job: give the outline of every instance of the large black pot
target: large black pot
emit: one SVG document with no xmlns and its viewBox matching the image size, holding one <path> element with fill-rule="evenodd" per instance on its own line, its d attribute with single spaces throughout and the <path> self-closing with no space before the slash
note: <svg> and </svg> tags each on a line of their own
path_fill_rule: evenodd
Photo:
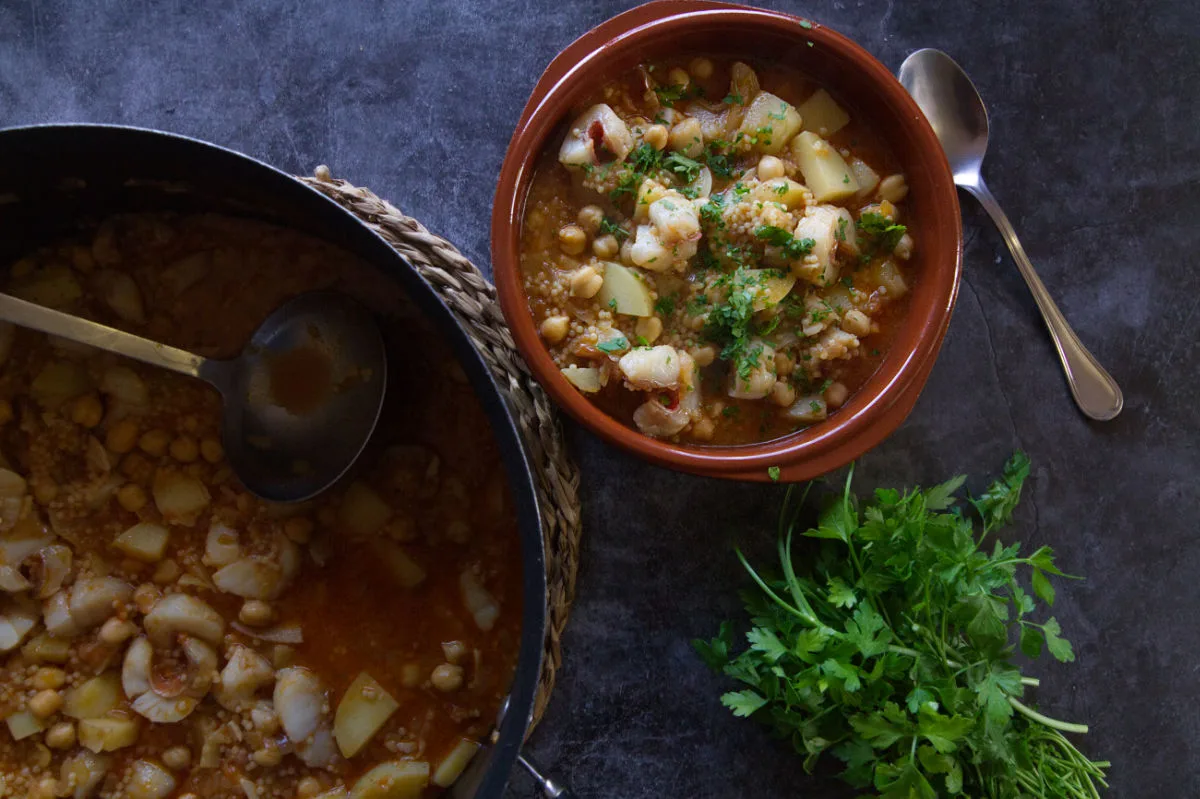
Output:
<svg viewBox="0 0 1200 799">
<path fill-rule="evenodd" d="M 504 461 L 518 515 L 524 564 L 522 629 L 519 657 L 506 711 L 498 723 L 498 740 L 479 754 L 449 794 L 460 799 L 490 799 L 501 795 L 527 729 L 539 677 L 545 620 L 546 593 L 543 540 L 532 474 L 516 427 L 495 381 L 451 312 L 411 265 L 365 225 L 334 202 L 291 177 L 247 156 L 190 138 L 137 128 L 90 125 L 48 125 L 0 129 L 0 263 L 7 262 L 46 242 L 76 230 L 81 221 L 124 211 L 167 210 L 224 213 L 258 218 L 318 236 L 354 254 L 397 280 L 453 347 L 490 420 Z"/>
</svg>

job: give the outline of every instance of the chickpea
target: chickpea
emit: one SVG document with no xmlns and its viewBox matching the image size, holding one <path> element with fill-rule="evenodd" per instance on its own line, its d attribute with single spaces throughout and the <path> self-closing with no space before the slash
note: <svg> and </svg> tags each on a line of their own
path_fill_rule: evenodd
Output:
<svg viewBox="0 0 1200 799">
<path fill-rule="evenodd" d="M 39 504 L 43 505 L 47 505 L 53 501 L 57 496 L 59 491 L 59 487 L 56 483 L 49 479 L 39 479 L 32 487 L 34 497 Z"/>
<path fill-rule="evenodd" d="M 777 380 L 772 389 L 772 398 L 775 403 L 782 407 L 789 407 L 795 402 L 796 396 L 795 388 L 788 382 L 783 380 Z"/>
<path fill-rule="evenodd" d="M 837 408 L 844 404 L 848 396 L 848 389 L 842 382 L 834 382 L 828 387 L 824 393 L 824 398 L 829 408 Z"/>
<path fill-rule="evenodd" d="M 162 598 L 162 593 L 160 589 L 152 584 L 148 583 L 143 583 L 134 591 L 133 598 L 134 604 L 143 615 L 149 613 L 157 602 Z"/>
<path fill-rule="evenodd" d="M 74 724 L 70 722 L 61 722 L 54 725 L 46 732 L 44 740 L 47 747 L 54 749 L 68 749 L 75 745 L 76 737 L 76 730 Z"/>
<path fill-rule="evenodd" d="M 702 127 L 698 119 L 692 117 L 688 117 L 672 127 L 669 136 L 669 146 L 673 150 L 694 158 L 700 155 L 704 148 Z"/>
<path fill-rule="evenodd" d="M 467 654 L 467 648 L 465 643 L 461 641 L 455 640 L 456 641 L 443 642 L 442 647 L 444 655 L 449 663 L 456 664 Z"/>
<path fill-rule="evenodd" d="M 558 239 L 561 250 L 568 255 L 577 255 L 582 253 L 587 245 L 587 234 L 579 225 L 571 223 L 563 226 L 558 232 Z"/>
<path fill-rule="evenodd" d="M 62 687 L 66 682 L 67 676 L 65 671 L 60 668 L 54 667 L 41 667 L 34 674 L 31 682 L 34 687 L 40 689 L 54 689 Z"/>
<path fill-rule="evenodd" d="M 908 188 L 905 176 L 902 174 L 893 174 L 883 179 L 880 183 L 877 190 L 880 198 L 886 202 L 895 203 L 901 202 L 907 195 L 909 189 Z"/>
<path fill-rule="evenodd" d="M 598 237 L 593 240 L 592 248 L 594 255 L 602 259 L 611 259 L 619 252 L 620 245 L 615 236 L 611 234 Z"/>
<path fill-rule="evenodd" d="M 251 599 L 244 602 L 239 612 L 239 618 L 245 625 L 258 627 L 265 626 L 271 622 L 274 617 L 274 611 L 270 604 L 264 601 Z"/>
<path fill-rule="evenodd" d="M 60 710 L 64 703 L 64 699 L 58 691 L 51 689 L 44 689 L 35 694 L 28 702 L 28 708 L 31 713 L 39 718 L 48 718 Z"/>
<path fill-rule="evenodd" d="M 57 780 L 51 777 L 44 777 L 36 783 L 26 799 L 55 799 L 57 796 L 58 785 Z"/>
<path fill-rule="evenodd" d="M 871 325 L 870 318 L 864 313 L 856 309 L 853 309 L 846 312 L 841 321 L 840 326 L 844 331 L 857 336 L 867 336 L 871 331 Z"/>
<path fill-rule="evenodd" d="M 224 452 L 222 444 L 218 441 L 214 439 L 204 439 L 200 444 L 200 453 L 204 460 L 211 464 L 217 464 L 224 458 Z"/>
<path fill-rule="evenodd" d="M 138 441 L 138 449 L 153 457 L 161 457 L 166 454 L 171 441 L 171 436 L 167 431 L 160 429 L 154 429 L 142 434 Z"/>
<path fill-rule="evenodd" d="M 79 397 L 73 402 L 71 410 L 71 418 L 73 422 L 87 429 L 91 429 L 99 425 L 103 418 L 104 408 L 99 398 L 93 394 L 86 394 Z"/>
<path fill-rule="evenodd" d="M 669 135 L 668 130 L 665 125 L 659 124 L 655 124 L 648 127 L 643 134 L 643 140 L 655 150 L 660 151 L 664 149 L 667 144 Z"/>
<path fill-rule="evenodd" d="M 631 238 L 627 238 L 620 246 L 620 260 L 625 264 L 633 266 L 632 254 L 633 242 Z"/>
<path fill-rule="evenodd" d="M 775 367 L 777 376 L 781 378 L 786 378 L 794 371 L 795 365 L 793 359 L 787 354 L 777 350 L 775 357 Z"/>
<path fill-rule="evenodd" d="M 401 684 L 407 688 L 413 688 L 419 685 L 421 681 L 421 673 L 419 665 L 415 663 L 406 663 L 401 670 Z"/>
<path fill-rule="evenodd" d="M 15 415 L 14 410 L 11 404 L 8 400 L 0 399 L 0 426 L 2 426 L 13 420 Z"/>
<path fill-rule="evenodd" d="M 278 765 L 282 760 L 282 754 L 278 746 L 268 742 L 263 748 L 255 751 L 252 755 L 253 761 L 260 766 L 269 768 Z"/>
<path fill-rule="evenodd" d="M 603 284 L 603 277 L 591 266 L 584 266 L 573 273 L 570 279 L 570 291 L 572 296 L 589 299 L 595 296 L 600 290 Z"/>
<path fill-rule="evenodd" d="M 306 776 L 297 783 L 297 796 L 300 799 L 311 799 L 321 793 L 322 789 L 321 783 L 315 778 L 311 776 Z"/>
<path fill-rule="evenodd" d="M 168 585 L 176 581 L 182 573 L 182 569 L 176 561 L 168 559 L 159 563 L 152 574 L 151 580 L 158 585 Z"/>
<path fill-rule="evenodd" d="M 693 349 L 690 353 L 696 365 L 702 367 L 712 364 L 716 356 L 716 352 L 714 348 L 710 346 L 704 346 Z"/>
<path fill-rule="evenodd" d="M 303 517 L 294 517 L 286 521 L 284 525 L 284 532 L 287 537 L 295 543 L 304 544 L 310 540 L 314 529 L 314 524 L 310 519 Z"/>
<path fill-rule="evenodd" d="M 448 693 L 459 690 L 463 683 L 463 670 L 460 666 L 444 663 L 434 668 L 430 678 L 433 685 L 437 690 Z"/>
<path fill-rule="evenodd" d="M 691 84 L 691 75 L 685 70 L 679 67 L 674 67 L 667 73 L 667 79 L 670 86 L 678 86 L 685 89 Z"/>
<path fill-rule="evenodd" d="M 693 424 L 692 431 L 692 435 L 696 440 L 705 441 L 711 440 L 715 431 L 715 425 L 713 421 L 706 416 Z"/>
<path fill-rule="evenodd" d="M 560 342 L 566 337 L 569 327 L 569 318 L 565 316 L 552 316 L 545 319 L 540 326 L 541 335 L 551 344 Z"/>
<path fill-rule="evenodd" d="M 772 155 L 765 155 L 760 158 L 757 167 L 757 176 L 760 181 L 765 181 L 785 176 L 785 167 L 783 162 L 778 158 Z"/>
<path fill-rule="evenodd" d="M 108 430 L 105 441 L 106 448 L 115 454 L 124 454 L 130 452 L 137 442 L 139 435 L 138 427 L 132 420 L 126 419 L 118 422 Z"/>
<path fill-rule="evenodd" d="M 712 76 L 713 72 L 713 64 L 708 58 L 698 57 L 693 59 L 689 64 L 689 70 L 694 77 L 701 80 L 706 80 Z"/>
<path fill-rule="evenodd" d="M 142 509 L 146 505 L 148 498 L 143 488 L 135 483 L 126 483 L 117 492 L 117 499 L 122 508 L 130 512 L 136 512 Z"/>
<path fill-rule="evenodd" d="M 185 746 L 180 745 L 171 747 L 165 750 L 162 755 L 162 762 L 169 770 L 178 771 L 186 768 L 191 764 L 192 758 L 190 750 Z"/>
<path fill-rule="evenodd" d="M 123 457 L 118 467 L 121 474 L 131 481 L 142 483 L 149 483 L 153 476 L 156 468 L 147 456 L 139 451 L 133 451 Z"/>
<path fill-rule="evenodd" d="M 132 623 L 116 618 L 109 618 L 101 627 L 99 633 L 99 639 L 106 644 L 117 645 L 133 637 L 138 630 Z"/>
<path fill-rule="evenodd" d="M 598 232 L 604 218 L 604 211 L 598 206 L 593 204 L 582 207 L 577 216 L 577 221 L 580 227 L 587 233 L 594 236 Z"/>
<path fill-rule="evenodd" d="M 654 343 L 662 333 L 663 329 L 662 321 L 656 316 L 639 318 L 635 328 L 635 334 L 640 337 L 645 339 L 647 343 Z"/>
<path fill-rule="evenodd" d="M 176 437 L 170 444 L 170 453 L 173 458 L 178 461 L 186 464 L 195 462 L 199 456 L 199 447 L 195 438 L 187 435 Z"/>
</svg>

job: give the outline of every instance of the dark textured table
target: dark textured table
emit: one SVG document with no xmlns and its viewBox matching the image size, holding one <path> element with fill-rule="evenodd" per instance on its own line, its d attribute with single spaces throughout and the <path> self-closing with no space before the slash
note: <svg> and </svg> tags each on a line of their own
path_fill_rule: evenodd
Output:
<svg viewBox="0 0 1200 799">
<path fill-rule="evenodd" d="M 990 105 L 993 135 L 986 174 L 1051 292 L 1080 335 L 1125 388 L 1126 410 L 1114 423 L 1091 424 L 1076 413 L 1032 301 L 992 226 L 965 196 L 966 278 L 942 355 L 912 416 L 891 439 L 860 461 L 861 485 L 932 483 L 955 473 L 991 474 L 1016 447 L 1028 452 L 1035 467 L 1013 536 L 1059 549 L 1062 565 L 1088 580 L 1061 586 L 1055 611 L 1079 655 L 1074 665 L 1042 664 L 1040 701 L 1051 714 L 1092 724 L 1082 748 L 1112 760 L 1113 797 L 1200 797 L 1200 546 L 1196 543 L 1198 496 L 1200 257 L 1199 16 L 1186 0 L 959 3 L 940 0 L 834 2 L 827 4 L 766 3 L 809 16 L 853 36 L 893 69 L 912 48 L 938 46 L 961 60 Z M 376 2 L 162 2 L 11 0 L 0 5 L 0 125 L 61 121 L 116 122 L 160 128 L 219 142 L 299 174 L 327 162 L 335 174 L 374 189 L 487 265 L 490 200 L 509 132 L 542 66 L 576 35 L 625 7 L 621 2 L 570 0 Z M 716 700 L 727 682 L 705 671 L 688 644 L 737 611 L 734 593 L 747 582 L 729 549 L 735 539 L 766 555 L 781 489 L 722 484 L 647 467 L 572 429 L 571 438 L 583 470 L 586 529 L 578 599 L 565 642 L 566 661 L 552 707 L 529 751 L 584 797 L 841 796 L 836 785 L 806 777 L 796 756 L 757 727 L 727 714 Z M 535 796 L 526 778 L 517 776 L 512 794 Z"/>
</svg>

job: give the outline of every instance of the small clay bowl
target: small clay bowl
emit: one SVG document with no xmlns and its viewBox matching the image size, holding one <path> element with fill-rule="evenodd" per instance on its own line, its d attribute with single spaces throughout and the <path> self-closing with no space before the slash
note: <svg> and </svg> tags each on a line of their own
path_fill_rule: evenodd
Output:
<svg viewBox="0 0 1200 799">
<path fill-rule="evenodd" d="M 845 465 L 882 441 L 907 417 L 926 381 L 948 327 L 960 283 L 963 237 L 953 177 L 935 134 L 913 100 L 885 66 L 848 38 L 822 25 L 786 14 L 703 0 L 658 0 L 618 15 L 581 36 L 554 59 L 536 85 L 511 139 L 499 178 L 492 220 L 492 259 L 501 306 L 519 348 L 539 382 L 568 414 L 606 441 L 659 465 L 707 476 L 764 481 L 777 478 L 784 481 L 803 481 Z M 908 180 L 910 191 L 905 202 L 918 245 L 911 262 L 914 279 L 907 312 L 880 367 L 849 401 L 828 419 L 789 436 L 752 445 L 730 446 L 681 445 L 648 437 L 601 411 L 563 378 L 542 341 L 526 302 L 519 259 L 523 214 L 537 159 L 553 145 L 585 97 L 601 85 L 641 62 L 686 54 L 741 57 L 785 63 L 828 87 L 884 135 Z"/>
</svg>

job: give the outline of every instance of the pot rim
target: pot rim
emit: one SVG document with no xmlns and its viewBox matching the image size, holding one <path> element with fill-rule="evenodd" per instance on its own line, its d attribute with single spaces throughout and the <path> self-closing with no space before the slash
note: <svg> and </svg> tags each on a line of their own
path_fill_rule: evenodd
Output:
<svg viewBox="0 0 1200 799">
<path fill-rule="evenodd" d="M 568 414 L 608 442 L 660 465 L 708 476 L 767 481 L 771 466 L 780 467 L 780 480 L 807 480 L 851 461 L 893 432 L 913 408 L 939 350 L 956 300 L 962 271 L 962 237 L 956 187 L 941 146 L 924 116 L 890 71 L 857 43 L 822 25 L 783 13 L 706 0 L 656 0 L 619 15 L 583 34 L 552 60 L 535 87 L 513 134 L 500 173 L 492 215 L 492 253 L 494 277 L 503 311 L 519 347 L 540 383 Z M 705 447 L 674 444 L 643 435 L 600 410 L 562 377 L 543 343 L 527 307 L 518 259 L 525 202 L 536 163 L 576 97 L 649 42 L 651 48 L 669 33 L 683 33 L 716 27 L 750 29 L 810 42 L 844 62 L 852 62 L 885 101 L 889 119 L 895 117 L 915 143 L 910 147 L 935 169 L 916 178 L 927 181 L 938 202 L 924 211 L 942 234 L 943 246 L 927 259 L 921 283 L 929 282 L 928 301 L 920 310 L 910 301 L 906 325 L 920 331 L 912 348 L 902 351 L 893 348 L 871 378 L 837 414 L 817 425 L 772 441 L 746 445 Z"/>
<path fill-rule="evenodd" d="M 411 263 L 374 230 L 334 200 L 291 175 L 249 155 L 187 135 L 136 126 L 90 123 L 44 123 L 0 128 L 0 153 L 24 146 L 46 147 L 37 140 L 49 137 L 53 143 L 65 145 L 79 135 L 99 137 L 90 147 L 118 146 L 104 139 L 132 139 L 142 147 L 172 147 L 188 154 L 179 163 L 208 159 L 259 182 L 267 191 L 304 206 L 304 210 L 328 218 L 331 226 L 363 246 L 364 260 L 399 281 L 413 302 L 447 341 L 465 371 L 496 436 L 517 515 L 522 557 L 522 624 L 517 662 L 505 707 L 501 709 L 496 743 L 481 742 L 493 749 L 492 761 L 471 795 L 476 799 L 493 799 L 502 795 L 531 721 L 542 666 L 547 594 L 543 529 L 532 468 L 514 418 L 499 384 L 448 306 Z M 61 168 L 57 161 L 42 170 L 53 175 Z M 196 171 L 195 163 L 183 168 Z M 58 152 L 74 152 L 64 146 Z"/>
</svg>

